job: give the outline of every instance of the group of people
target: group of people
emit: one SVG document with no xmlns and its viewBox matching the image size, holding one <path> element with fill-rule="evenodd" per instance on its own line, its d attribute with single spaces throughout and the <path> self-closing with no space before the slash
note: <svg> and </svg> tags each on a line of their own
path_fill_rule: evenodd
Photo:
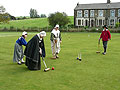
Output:
<svg viewBox="0 0 120 90">
<path fill-rule="evenodd" d="M 20 65 L 25 63 L 25 64 L 28 68 L 30 70 L 40 70 L 41 68 L 41 62 L 40 57 L 45 57 L 46 55 L 45 50 L 44 39 L 42 39 L 46 36 L 46 32 L 44 31 L 42 31 L 34 36 L 29 42 L 28 40 L 28 44 L 25 39 L 27 36 L 27 32 L 24 31 L 22 34 L 23 35 L 19 38 L 18 39 L 15 44 L 14 49 L 14 51 L 13 62 L 17 62 Z M 61 34 L 59 29 L 59 25 L 56 25 L 52 31 L 51 34 L 50 38 L 51 42 L 52 55 L 53 55 L 52 59 L 56 59 L 59 58 L 58 53 L 59 55 L 60 49 L 60 43 L 62 42 L 61 38 Z M 111 41 L 111 35 L 109 31 L 107 26 L 105 24 L 103 27 L 103 30 L 100 36 L 99 41 L 101 40 L 101 37 L 103 42 L 104 52 L 101 54 L 105 55 L 107 50 L 107 43 L 110 39 Z M 24 49 L 24 53 L 23 54 L 23 49 L 22 45 L 26 46 L 25 51 Z M 26 57 L 26 61 L 23 60 L 24 54 Z"/>
<path fill-rule="evenodd" d="M 29 42 L 28 40 L 28 44 L 25 39 L 27 36 L 27 32 L 24 31 L 22 34 L 22 36 L 18 38 L 18 39 L 15 44 L 14 49 L 14 51 L 13 62 L 17 62 L 20 65 L 25 63 L 26 67 L 27 66 L 29 70 L 40 70 L 41 68 L 41 61 L 40 57 L 43 57 L 43 59 L 46 55 L 45 50 L 44 39 L 42 39 L 46 36 L 46 32 L 44 31 L 42 31 L 34 36 Z M 52 31 L 51 34 L 51 38 L 50 36 L 51 43 L 52 55 L 53 55 L 52 59 L 56 59 L 60 57 L 58 55 L 60 51 L 61 35 L 59 29 L 59 25 L 56 25 Z M 24 54 L 26 57 L 26 61 L 23 60 Z M 24 53 L 23 50 L 23 44 L 25 47 Z"/>
</svg>

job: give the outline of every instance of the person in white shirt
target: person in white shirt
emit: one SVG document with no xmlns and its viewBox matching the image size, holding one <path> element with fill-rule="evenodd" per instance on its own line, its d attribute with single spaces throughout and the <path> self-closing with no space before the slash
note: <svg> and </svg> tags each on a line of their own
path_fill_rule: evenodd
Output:
<svg viewBox="0 0 120 90">
<path fill-rule="evenodd" d="M 59 30 L 59 25 L 57 24 L 54 28 L 51 33 L 51 38 L 50 36 L 51 43 L 52 55 L 53 55 L 52 59 L 54 59 L 59 58 L 58 53 L 59 55 L 60 49 L 60 43 L 62 42 L 61 39 L 61 34 Z"/>
</svg>

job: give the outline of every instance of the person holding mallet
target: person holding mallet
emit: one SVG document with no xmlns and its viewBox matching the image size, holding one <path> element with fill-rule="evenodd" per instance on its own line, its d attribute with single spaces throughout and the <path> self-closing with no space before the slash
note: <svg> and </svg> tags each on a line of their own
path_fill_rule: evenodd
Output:
<svg viewBox="0 0 120 90">
<path fill-rule="evenodd" d="M 104 51 L 102 54 L 105 55 L 107 50 L 107 44 L 110 39 L 111 41 L 111 35 L 106 24 L 105 26 L 104 24 L 103 29 L 103 30 L 100 36 L 99 41 L 100 41 L 102 37 Z"/>
<path fill-rule="evenodd" d="M 54 59 L 59 58 L 58 53 L 59 55 L 60 49 L 60 43 L 62 42 L 61 39 L 61 34 L 59 30 L 59 25 L 57 24 L 54 28 L 51 33 L 51 38 L 50 36 L 51 43 L 52 55 L 53 55 L 52 59 Z"/>
<path fill-rule="evenodd" d="M 13 62 L 17 62 L 19 66 L 20 65 L 25 63 L 25 61 L 23 59 L 24 55 L 23 50 L 23 45 L 26 46 L 27 44 L 26 40 L 25 39 L 27 36 L 27 32 L 24 31 L 22 34 L 22 36 L 21 36 L 17 39 L 15 44 L 14 47 L 14 51 Z"/>
<path fill-rule="evenodd" d="M 46 56 L 45 50 L 44 39 L 45 35 L 46 37 L 46 32 L 45 31 L 41 31 L 41 32 L 32 37 L 32 39 L 28 41 L 27 45 L 25 49 L 24 54 L 26 57 L 26 59 L 25 64 L 29 70 L 41 70 L 41 58 L 39 57 L 43 57 L 42 58 Z"/>
</svg>

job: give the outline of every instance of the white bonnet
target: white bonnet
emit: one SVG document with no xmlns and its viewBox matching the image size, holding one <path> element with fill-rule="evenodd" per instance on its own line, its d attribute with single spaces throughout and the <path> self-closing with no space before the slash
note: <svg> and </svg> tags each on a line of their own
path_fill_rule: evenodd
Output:
<svg viewBox="0 0 120 90">
<path fill-rule="evenodd" d="M 27 35 L 27 32 L 25 31 L 21 34 L 23 35 Z"/>
<path fill-rule="evenodd" d="M 45 31 L 41 31 L 40 34 L 40 36 L 46 36 L 46 32 Z"/>
<path fill-rule="evenodd" d="M 55 28 L 59 28 L 59 27 L 58 23 L 55 27 Z"/>
</svg>

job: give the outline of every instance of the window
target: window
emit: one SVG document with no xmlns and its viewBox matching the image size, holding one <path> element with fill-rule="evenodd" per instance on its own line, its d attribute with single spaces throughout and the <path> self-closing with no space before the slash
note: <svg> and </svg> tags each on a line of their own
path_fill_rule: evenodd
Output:
<svg viewBox="0 0 120 90">
<path fill-rule="evenodd" d="M 120 24 L 120 20 L 119 18 L 119 22 Z"/>
<path fill-rule="evenodd" d="M 110 10 L 110 15 L 111 17 L 115 17 L 115 10 Z"/>
<path fill-rule="evenodd" d="M 103 10 L 98 10 L 98 13 L 99 17 L 103 17 Z"/>
<path fill-rule="evenodd" d="M 95 26 L 94 25 L 94 20 L 91 20 L 91 27 Z"/>
<path fill-rule="evenodd" d="M 99 26 L 102 26 L 102 19 L 100 19 L 99 22 Z"/>
<path fill-rule="evenodd" d="M 94 10 L 90 10 L 90 17 L 94 17 Z"/>
<path fill-rule="evenodd" d="M 114 25 L 114 19 L 111 19 L 110 21 L 110 25 Z"/>
<path fill-rule="evenodd" d="M 120 17 L 120 8 L 118 11 L 118 17 Z"/>
<path fill-rule="evenodd" d="M 103 20 L 103 25 L 105 25 L 105 20 Z"/>
<path fill-rule="evenodd" d="M 84 17 L 88 17 L 88 10 L 85 10 L 84 13 Z"/>
<path fill-rule="evenodd" d="M 85 20 L 85 26 L 88 26 L 88 20 Z"/>
<path fill-rule="evenodd" d="M 78 25 L 81 25 L 81 20 L 78 20 Z"/>
<path fill-rule="evenodd" d="M 77 11 L 77 17 L 82 17 L 82 10 L 78 10 L 80 11 Z"/>
</svg>

